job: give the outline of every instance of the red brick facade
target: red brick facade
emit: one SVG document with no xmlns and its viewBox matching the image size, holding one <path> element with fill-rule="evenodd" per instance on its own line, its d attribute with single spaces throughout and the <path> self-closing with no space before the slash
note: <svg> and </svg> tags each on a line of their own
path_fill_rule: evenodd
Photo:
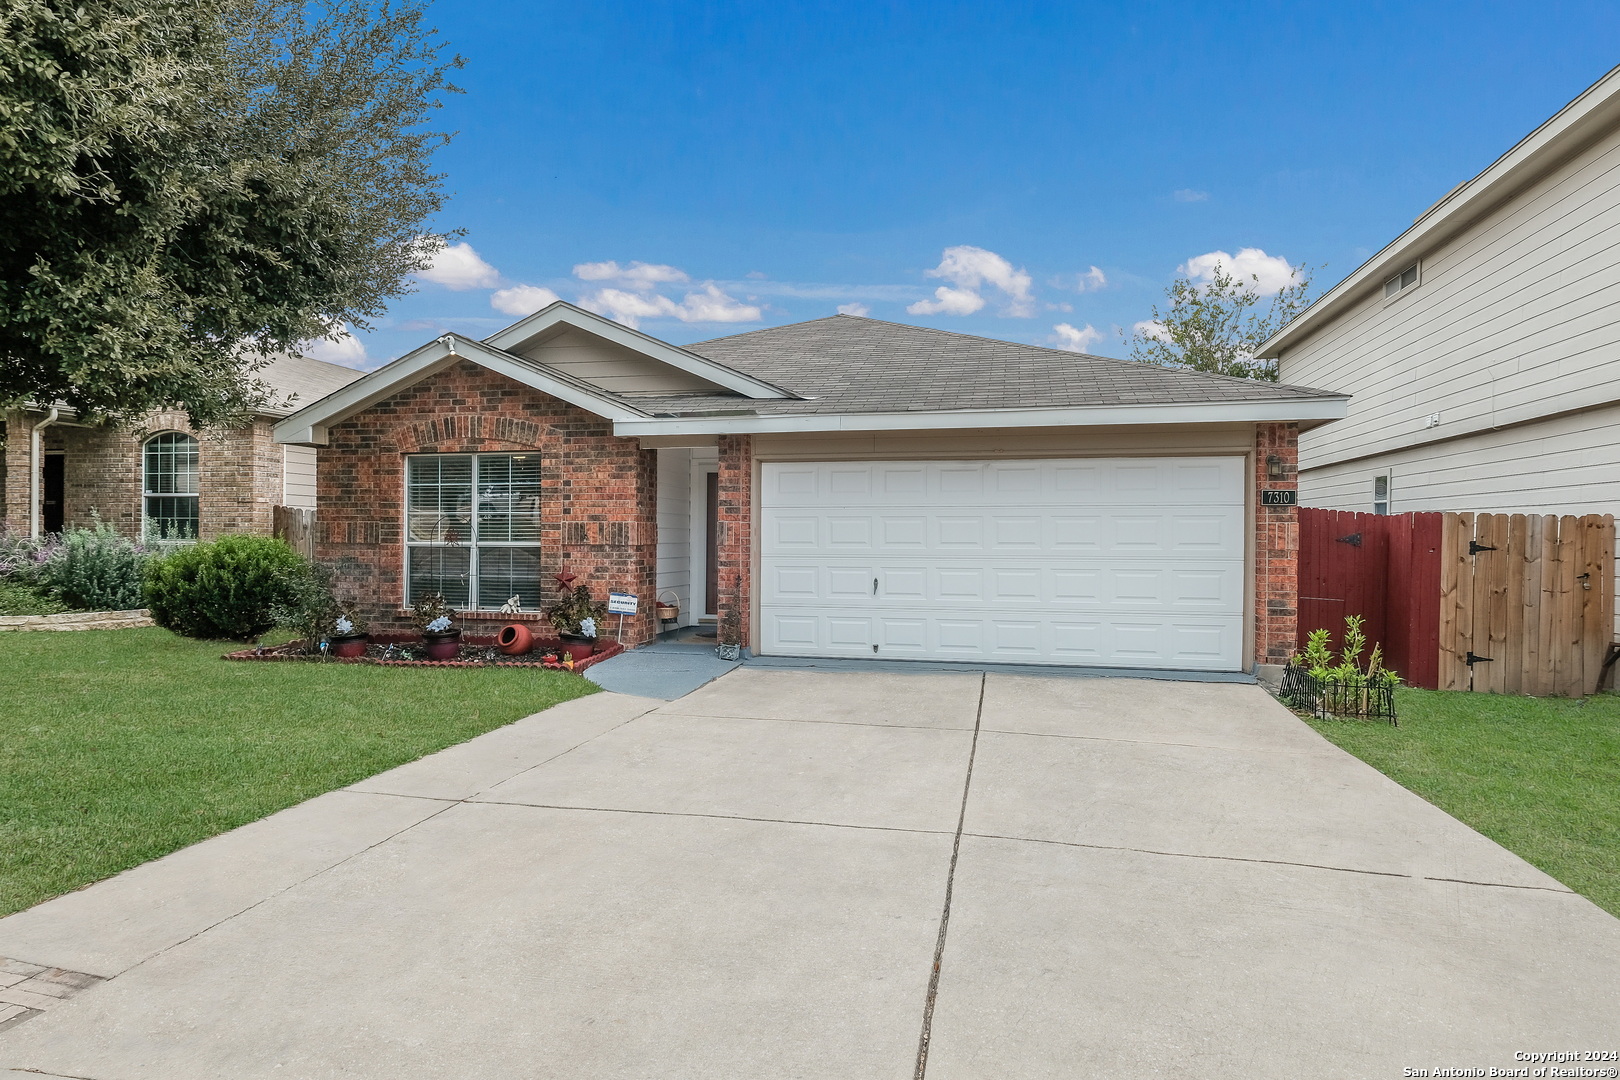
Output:
<svg viewBox="0 0 1620 1080">
<path fill-rule="evenodd" d="M 283 448 L 272 440 L 272 421 L 261 417 L 249 425 L 205 434 L 191 428 L 183 412 L 159 412 L 146 417 L 139 430 L 55 424 L 42 431 L 44 450 L 64 452 L 64 523 L 67 528 L 89 525 L 97 516 L 128 536 L 139 537 L 142 526 L 142 464 L 144 443 L 147 437 L 166 431 L 180 431 L 198 438 L 200 531 L 202 540 L 232 533 L 270 534 L 273 507 L 283 499 Z M 29 528 L 30 430 L 45 414 L 16 411 L 6 414 L 6 434 L 0 488 L 0 522 L 13 534 L 26 534 Z"/>
<path fill-rule="evenodd" d="M 1261 506 L 1256 495 L 1255 592 L 1255 662 L 1261 664 L 1284 664 L 1296 649 L 1298 544 L 1299 538 L 1297 506 Z M 1264 423 L 1256 425 L 1255 459 L 1255 490 L 1297 490 L 1298 452 L 1298 423 Z"/>
<path fill-rule="evenodd" d="M 549 599 L 553 574 L 566 570 L 604 601 L 609 591 L 626 591 L 641 596 L 641 614 L 624 619 L 624 643 L 640 644 L 656 633 L 652 605 L 656 592 L 656 454 L 631 439 L 612 435 L 612 422 L 466 361 L 461 361 L 330 427 L 328 445 L 319 449 L 317 558 L 337 569 L 340 592 L 357 603 L 378 631 L 410 625 L 404 613 L 404 541 L 405 457 L 410 454 L 538 452 L 541 457 L 541 579 Z M 468 616 L 471 623 L 504 621 L 499 613 Z M 613 615 L 603 630 L 616 634 L 619 619 Z"/>
<path fill-rule="evenodd" d="M 747 435 L 718 437 L 718 609 L 716 613 L 722 642 L 749 645 L 751 641 L 753 502 L 753 470 L 752 437 Z"/>
</svg>

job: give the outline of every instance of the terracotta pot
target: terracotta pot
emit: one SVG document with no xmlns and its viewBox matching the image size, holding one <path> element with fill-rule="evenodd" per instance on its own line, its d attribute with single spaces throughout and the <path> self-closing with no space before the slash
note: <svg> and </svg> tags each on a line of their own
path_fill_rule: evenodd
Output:
<svg viewBox="0 0 1620 1080">
<path fill-rule="evenodd" d="M 596 638 L 585 638 L 575 635 L 563 634 L 559 636 L 563 644 L 562 651 L 577 662 L 593 655 Z"/>
<path fill-rule="evenodd" d="M 427 658 L 433 660 L 456 660 L 459 654 L 461 632 L 459 628 L 444 633 L 436 634 L 423 633 L 423 639 Z"/>
<path fill-rule="evenodd" d="M 351 637 L 331 639 L 329 643 L 331 656 L 347 658 L 361 657 L 365 655 L 369 637 L 365 635 L 356 635 Z"/>
<path fill-rule="evenodd" d="M 533 634 L 527 626 L 520 624 L 508 624 L 499 630 L 496 642 L 502 653 L 508 655 L 518 655 L 528 653 L 533 648 Z"/>
</svg>

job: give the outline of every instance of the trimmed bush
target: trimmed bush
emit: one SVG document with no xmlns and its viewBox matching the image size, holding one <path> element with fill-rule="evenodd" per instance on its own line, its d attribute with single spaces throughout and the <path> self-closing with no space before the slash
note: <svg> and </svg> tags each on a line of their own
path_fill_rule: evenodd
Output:
<svg viewBox="0 0 1620 1080">
<path fill-rule="evenodd" d="M 291 577 L 306 573 L 307 562 L 283 540 L 253 536 L 227 536 L 218 540 L 181 547 L 150 565 L 145 582 L 145 599 L 157 624 L 187 637 L 250 641 L 276 625 L 275 610 L 291 601 Z"/>
<path fill-rule="evenodd" d="M 143 603 L 143 580 L 147 563 L 154 557 L 150 551 L 119 533 L 109 525 L 98 521 L 93 528 L 80 528 L 67 531 L 44 565 L 40 576 L 42 584 L 75 610 L 112 611 L 139 608 Z"/>
</svg>

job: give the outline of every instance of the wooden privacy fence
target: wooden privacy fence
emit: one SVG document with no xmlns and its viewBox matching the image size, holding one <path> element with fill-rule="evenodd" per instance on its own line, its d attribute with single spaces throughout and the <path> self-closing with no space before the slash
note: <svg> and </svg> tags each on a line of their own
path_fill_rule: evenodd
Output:
<svg viewBox="0 0 1620 1080">
<path fill-rule="evenodd" d="M 272 508 L 272 535 L 285 540 L 296 550 L 307 558 L 314 559 L 315 513 L 313 509 L 277 505 Z"/>
<path fill-rule="evenodd" d="M 1336 649 L 1341 643 L 1344 616 L 1363 615 L 1369 640 L 1383 644 L 1387 664 L 1411 686 L 1576 697 L 1595 691 L 1606 674 L 1602 666 L 1614 633 L 1615 583 L 1613 516 L 1557 517 L 1423 513 L 1399 515 L 1373 515 L 1305 508 L 1300 510 L 1299 644 L 1312 629 L 1329 628 Z"/>
<path fill-rule="evenodd" d="M 1440 600 L 1440 688 L 1515 694 L 1581 696 L 1598 690 L 1608 646 L 1614 636 L 1615 533 L 1613 515 L 1559 516 L 1484 514 L 1447 514 L 1443 525 Z"/>
</svg>

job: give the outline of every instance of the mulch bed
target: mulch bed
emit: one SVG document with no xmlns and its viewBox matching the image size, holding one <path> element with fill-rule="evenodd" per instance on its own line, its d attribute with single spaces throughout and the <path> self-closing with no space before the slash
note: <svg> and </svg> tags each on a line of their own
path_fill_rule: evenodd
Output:
<svg viewBox="0 0 1620 1080">
<path fill-rule="evenodd" d="M 416 634 L 374 634 L 363 657 L 343 658 L 308 653 L 302 639 L 275 646 L 250 648 L 225 654 L 224 659 L 242 661 L 292 661 L 422 667 L 524 667 L 566 670 L 561 663 L 544 664 L 542 658 L 548 651 L 563 655 L 560 640 L 536 638 L 531 653 L 507 656 L 499 651 L 493 636 L 462 636 L 457 660 L 430 660 L 425 658 L 423 640 Z M 572 670 L 576 673 L 624 651 L 624 647 L 616 641 L 600 640 L 591 656 L 575 663 Z"/>
</svg>

